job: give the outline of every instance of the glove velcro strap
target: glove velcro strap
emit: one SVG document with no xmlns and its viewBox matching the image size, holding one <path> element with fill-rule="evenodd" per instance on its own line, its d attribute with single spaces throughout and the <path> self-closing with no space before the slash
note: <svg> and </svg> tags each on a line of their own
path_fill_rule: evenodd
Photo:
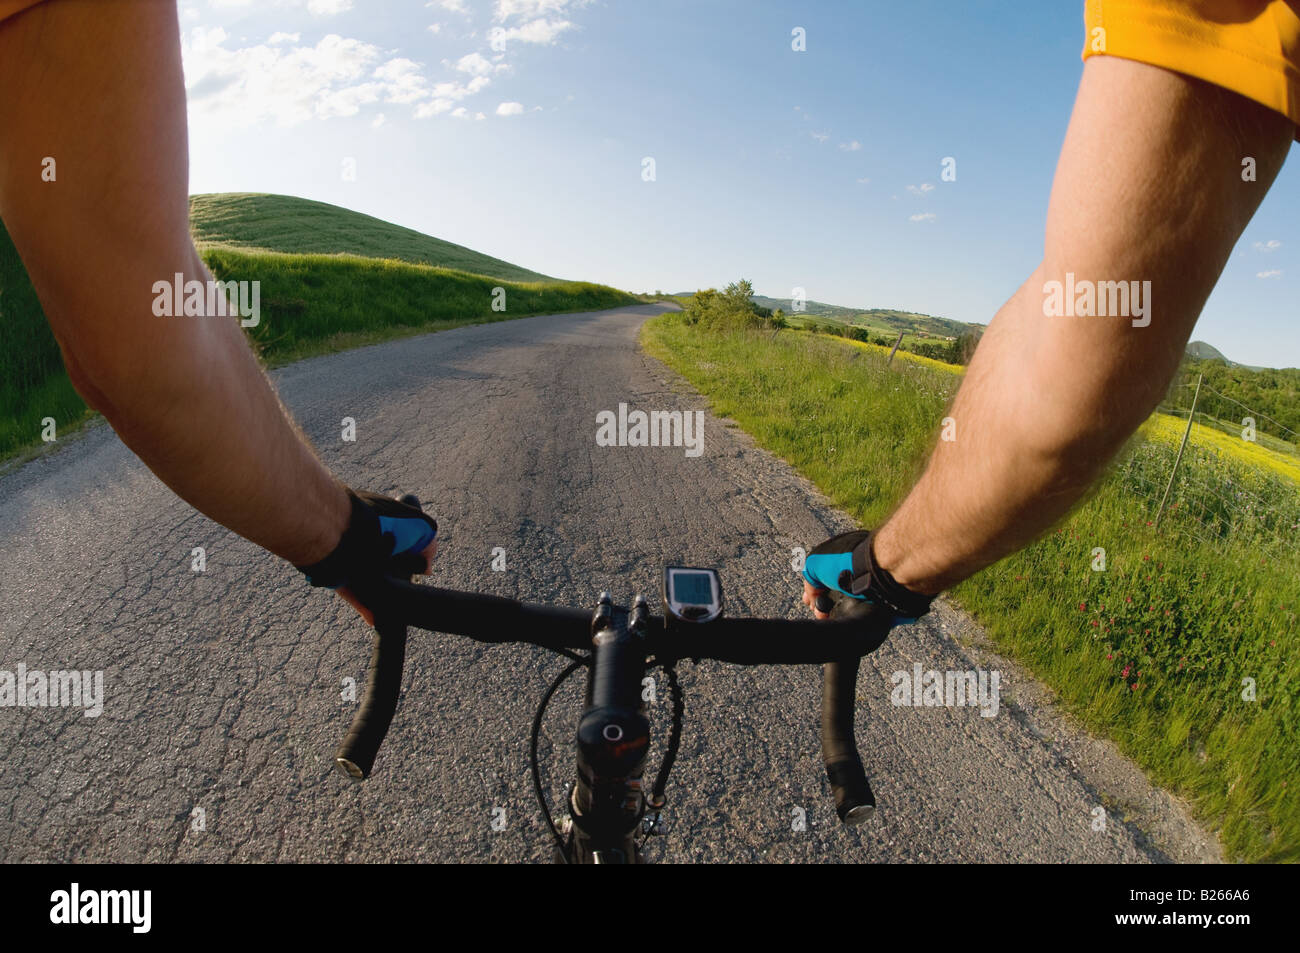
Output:
<svg viewBox="0 0 1300 953">
<path fill-rule="evenodd" d="M 923 615 L 929 611 L 934 597 L 912 591 L 896 581 L 889 572 L 876 564 L 872 548 L 873 534 L 869 532 L 852 551 L 853 576 L 849 589 L 854 596 L 865 596 L 884 604 L 900 617 L 914 619 Z"/>
<path fill-rule="evenodd" d="M 335 549 L 323 559 L 311 565 L 295 567 L 306 575 L 311 585 L 319 587 L 338 588 L 367 566 L 373 571 L 382 557 L 381 528 L 378 515 L 351 490 L 347 489 L 351 510 L 349 523 Z"/>
</svg>

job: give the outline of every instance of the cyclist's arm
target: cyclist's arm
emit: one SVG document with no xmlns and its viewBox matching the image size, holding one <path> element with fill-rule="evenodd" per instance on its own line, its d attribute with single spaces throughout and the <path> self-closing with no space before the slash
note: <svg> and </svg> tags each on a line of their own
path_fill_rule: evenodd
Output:
<svg viewBox="0 0 1300 953">
<path fill-rule="evenodd" d="M 53 3 L 40 5 L 0 25 L 0 213 L 31 275 L 76 387 L 163 482 L 208 516 L 296 564 L 311 564 L 330 553 L 348 523 L 350 507 L 345 491 L 316 457 L 286 414 L 233 318 L 157 317 L 152 312 L 154 282 L 210 278 L 189 237 L 186 105 L 174 3 Z M 42 182 L 42 161 L 47 155 L 56 161 L 57 181 Z"/>
<path fill-rule="evenodd" d="M 1110 57 L 1088 59 L 1052 187 L 1043 263 L 991 321 L 950 412 L 956 427 L 956 441 L 938 443 L 920 480 L 875 538 L 876 560 L 901 583 L 919 592 L 937 593 L 1032 541 L 1066 513 L 1160 400 L 1175 372 L 1191 330 L 1233 247 L 1279 170 L 1296 130 L 1284 117 L 1231 93 L 1146 64 Z M 1078 280 L 1151 280 L 1150 326 L 1115 317 L 1044 317 L 1045 281 L 1064 281 L 1068 271 Z M 1257 181 L 1242 181 L 1242 162 L 1255 158 Z"/>
</svg>

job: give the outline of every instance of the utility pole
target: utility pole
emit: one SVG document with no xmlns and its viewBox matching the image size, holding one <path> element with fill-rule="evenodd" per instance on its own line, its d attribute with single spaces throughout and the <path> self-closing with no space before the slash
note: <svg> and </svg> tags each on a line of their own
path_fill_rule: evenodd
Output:
<svg viewBox="0 0 1300 953">
<path fill-rule="evenodd" d="M 906 332 L 900 332 L 897 340 L 895 343 L 887 361 L 887 365 L 891 364 L 895 354 L 899 348 L 903 340 L 904 334 Z"/>
<path fill-rule="evenodd" d="M 1181 461 L 1189 438 L 1199 397 L 1203 374 L 1199 374 L 1193 401 L 1186 426 L 1164 495 L 1161 500 L 1155 522 L 1155 529 L 1158 531 L 1174 482 Z"/>
</svg>

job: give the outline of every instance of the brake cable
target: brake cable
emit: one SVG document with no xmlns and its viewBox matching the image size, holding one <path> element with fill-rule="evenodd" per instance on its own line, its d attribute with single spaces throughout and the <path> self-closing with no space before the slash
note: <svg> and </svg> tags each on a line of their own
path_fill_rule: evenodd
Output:
<svg viewBox="0 0 1300 953">
<path fill-rule="evenodd" d="M 539 736 L 545 712 L 551 698 L 568 677 L 579 668 L 589 664 L 589 657 L 573 656 L 574 660 L 551 682 L 540 703 L 532 725 L 530 741 L 530 767 L 535 795 L 544 818 L 563 862 L 568 864 L 567 847 L 562 836 L 556 826 L 545 797 L 541 782 L 538 755 Z"/>
<path fill-rule="evenodd" d="M 675 668 L 676 661 L 655 661 L 663 670 L 668 680 L 672 702 L 672 718 L 668 744 L 656 778 L 649 803 L 649 808 L 654 814 L 654 819 L 644 830 L 639 846 L 643 846 L 651 835 L 656 833 L 666 804 L 665 792 L 668 778 L 679 751 L 684 715 L 684 698 Z"/>
</svg>

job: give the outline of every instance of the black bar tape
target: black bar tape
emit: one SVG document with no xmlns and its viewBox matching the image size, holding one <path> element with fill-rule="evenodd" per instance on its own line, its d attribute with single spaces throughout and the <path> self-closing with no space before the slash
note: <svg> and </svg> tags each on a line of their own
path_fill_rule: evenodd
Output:
<svg viewBox="0 0 1300 953">
<path fill-rule="evenodd" d="M 376 618 L 375 642 L 364 696 L 348 732 L 335 757 L 336 766 L 350 777 L 360 780 L 369 776 L 398 704 L 401 686 L 407 635 L 406 625 L 398 617 Z"/>
<path fill-rule="evenodd" d="M 849 820 L 852 811 L 855 824 L 866 818 L 869 809 L 874 809 L 875 803 L 856 745 L 854 729 L 856 686 L 860 660 L 856 658 L 827 664 L 824 668 L 821 734 L 823 761 L 832 790 L 838 816 L 843 821 Z"/>
</svg>

